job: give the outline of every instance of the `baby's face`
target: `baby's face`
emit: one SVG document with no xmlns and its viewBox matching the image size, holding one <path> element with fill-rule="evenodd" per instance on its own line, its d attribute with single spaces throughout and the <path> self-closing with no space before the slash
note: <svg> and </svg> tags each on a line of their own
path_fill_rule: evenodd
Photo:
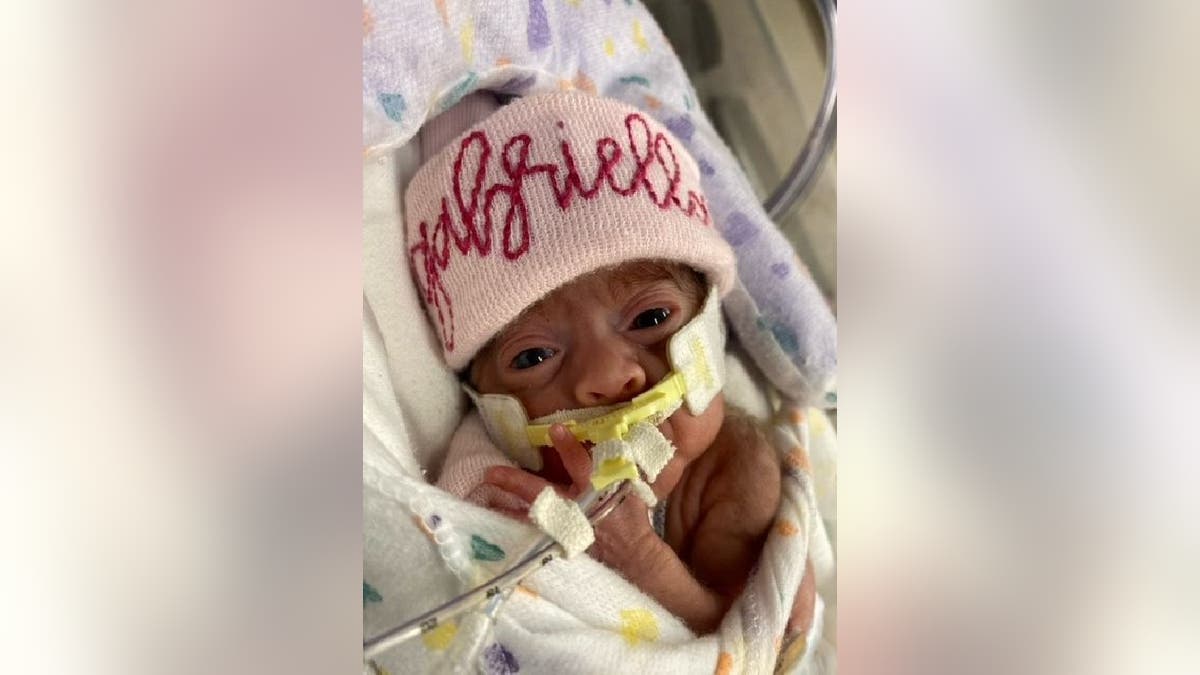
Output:
<svg viewBox="0 0 1200 675">
<path fill-rule="evenodd" d="M 667 349 L 669 338 L 696 315 L 705 300 L 706 289 L 696 273 L 680 265 L 635 262 L 580 277 L 549 295 L 520 316 L 481 351 L 471 365 L 471 379 L 478 392 L 511 394 L 519 399 L 532 419 L 562 410 L 624 403 L 657 384 L 670 370 Z M 719 395 L 701 415 L 693 416 L 683 407 L 659 427 L 676 446 L 676 456 L 654 488 L 674 474 L 710 446 L 723 420 L 723 399 Z"/>
</svg>

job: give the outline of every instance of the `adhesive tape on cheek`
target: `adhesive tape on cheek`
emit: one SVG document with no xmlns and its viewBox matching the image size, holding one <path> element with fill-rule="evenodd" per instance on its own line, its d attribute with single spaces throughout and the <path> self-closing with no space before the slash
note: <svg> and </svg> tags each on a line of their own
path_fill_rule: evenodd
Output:
<svg viewBox="0 0 1200 675">
<path fill-rule="evenodd" d="M 523 405 L 514 396 L 498 394 L 479 394 L 468 386 L 464 388 L 480 412 L 490 438 L 521 466 L 535 471 L 542 469 L 542 458 L 538 448 L 551 445 L 548 432 L 551 422 L 564 423 L 579 440 L 598 444 L 611 440 L 625 440 L 640 423 L 656 427 L 685 404 L 692 415 L 702 414 L 723 387 L 725 331 L 716 287 L 712 287 L 701 311 L 668 341 L 668 355 L 673 370 L 656 385 L 626 405 L 558 412 L 531 425 Z M 648 455 L 633 458 L 653 479 L 665 464 L 660 455 L 664 449 L 673 454 L 673 448 L 663 438 L 663 442 L 646 445 Z"/>
<path fill-rule="evenodd" d="M 668 352 L 672 368 L 683 375 L 685 393 L 684 398 L 689 411 L 694 415 L 702 413 L 724 386 L 724 364 L 725 330 L 720 311 L 718 291 L 713 287 L 709 292 L 702 311 L 671 338 L 668 344 Z"/>
<path fill-rule="evenodd" d="M 464 389 L 478 410 L 491 440 L 510 457 L 524 468 L 536 471 L 542 469 L 542 457 L 537 448 L 530 444 L 525 430 L 528 425 L 528 418 L 525 410 L 519 400 L 512 396 L 499 394 L 481 394 L 464 385 Z"/>
</svg>

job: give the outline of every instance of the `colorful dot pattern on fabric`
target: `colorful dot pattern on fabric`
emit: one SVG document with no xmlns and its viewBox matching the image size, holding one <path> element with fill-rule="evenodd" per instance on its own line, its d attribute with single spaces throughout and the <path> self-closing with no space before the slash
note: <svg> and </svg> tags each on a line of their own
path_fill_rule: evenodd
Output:
<svg viewBox="0 0 1200 675">
<path fill-rule="evenodd" d="M 489 561 L 496 561 L 504 559 L 505 553 L 502 548 L 490 542 L 478 535 L 473 534 L 471 538 L 471 546 L 474 559 Z"/>
<path fill-rule="evenodd" d="M 771 273 L 777 278 L 784 279 L 791 273 L 791 267 L 786 263 L 775 263 L 770 266 Z"/>
<path fill-rule="evenodd" d="M 449 26 L 449 18 L 445 0 L 435 0 L 436 8 L 444 26 Z"/>
<path fill-rule="evenodd" d="M 603 43 L 603 48 L 607 56 L 611 58 L 611 57 L 615 56 L 616 51 L 615 48 L 615 44 L 612 38 L 606 38 Z"/>
<path fill-rule="evenodd" d="M 457 84 L 451 90 L 443 99 L 439 106 L 441 111 L 445 111 L 457 103 L 473 88 L 478 79 L 477 75 L 474 71 L 470 72 Z"/>
<path fill-rule="evenodd" d="M 682 140 L 686 141 L 691 140 L 695 130 L 694 124 L 689 116 L 685 116 L 676 117 L 666 120 L 664 124 L 673 134 Z"/>
<path fill-rule="evenodd" d="M 788 326 L 782 323 L 769 321 L 760 316 L 757 320 L 757 325 L 760 330 L 768 331 L 772 333 L 773 338 L 784 351 L 790 354 L 796 353 L 799 348 L 799 341 L 794 331 Z"/>
<path fill-rule="evenodd" d="M 363 16 L 362 20 L 363 24 L 363 36 L 366 37 L 370 35 L 374 28 L 374 18 L 368 7 L 364 4 L 363 9 Z"/>
<path fill-rule="evenodd" d="M 729 244 L 736 247 L 747 243 L 754 239 L 759 233 L 758 228 L 748 216 L 741 212 L 733 212 L 726 221 L 723 234 Z"/>
<path fill-rule="evenodd" d="M 473 56 L 474 38 L 474 23 L 468 20 L 463 26 L 460 32 L 460 42 L 464 58 L 468 63 L 472 61 Z"/>
<path fill-rule="evenodd" d="M 527 32 L 527 41 L 528 47 L 532 52 L 544 49 L 550 45 L 551 37 L 547 14 L 542 0 L 529 0 L 529 18 Z"/>
<path fill-rule="evenodd" d="M 733 666 L 733 656 L 727 652 L 721 652 L 718 657 L 715 673 L 717 675 L 728 675 L 732 672 Z"/>
<path fill-rule="evenodd" d="M 457 625 L 453 622 L 448 622 L 438 626 L 422 635 L 422 640 L 426 647 L 433 651 L 444 651 L 452 643 L 457 632 Z"/>
<path fill-rule="evenodd" d="M 389 119 L 398 122 L 402 121 L 403 116 L 407 106 L 404 98 L 401 94 L 385 93 L 379 94 L 379 101 Z"/>
<path fill-rule="evenodd" d="M 635 19 L 633 22 L 633 27 L 632 32 L 633 40 L 639 51 L 644 53 L 649 51 L 649 45 L 642 28 L 641 22 Z"/>
<path fill-rule="evenodd" d="M 620 633 L 630 646 L 635 646 L 642 642 L 656 642 L 659 638 L 660 633 L 657 620 L 650 611 L 643 609 L 629 609 L 620 611 L 621 628 Z"/>
<path fill-rule="evenodd" d="M 655 97 L 647 94 L 644 98 L 645 103 L 648 108 L 652 110 L 658 110 L 661 106 L 661 101 Z"/>
<path fill-rule="evenodd" d="M 436 514 L 431 514 L 427 519 L 416 515 L 412 515 L 412 521 L 417 528 L 432 539 L 434 534 L 434 530 L 437 529 L 441 522 L 441 517 Z"/>
<path fill-rule="evenodd" d="M 777 522 L 776 527 L 777 532 L 783 536 L 794 536 L 799 532 L 799 528 L 792 521 L 784 519 Z"/>
<path fill-rule="evenodd" d="M 507 675 L 520 672 L 519 663 L 511 651 L 499 643 L 494 643 L 485 650 L 483 657 L 485 672 L 489 675 Z"/>
<path fill-rule="evenodd" d="M 649 87 L 650 83 L 648 79 L 639 75 L 632 75 L 630 76 L 624 76 L 619 78 L 619 82 L 623 84 L 637 84 L 642 86 Z"/>
<path fill-rule="evenodd" d="M 595 84 L 584 72 L 579 71 L 573 83 L 575 87 L 590 94 L 594 95 L 598 92 Z"/>
<path fill-rule="evenodd" d="M 383 598 L 376 589 L 366 582 L 364 580 L 363 585 L 363 602 L 364 606 L 369 602 L 376 602 L 374 603 L 382 602 Z"/>
</svg>

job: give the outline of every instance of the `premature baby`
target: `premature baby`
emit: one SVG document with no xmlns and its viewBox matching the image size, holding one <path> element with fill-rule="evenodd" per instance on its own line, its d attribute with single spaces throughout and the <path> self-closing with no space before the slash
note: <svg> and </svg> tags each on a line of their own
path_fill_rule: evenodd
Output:
<svg viewBox="0 0 1200 675">
<path fill-rule="evenodd" d="M 776 453 L 751 418 L 728 412 L 720 395 L 697 417 L 682 409 L 658 427 L 675 447 L 674 457 L 650 487 L 667 504 L 663 539 L 653 531 L 643 502 L 633 496 L 597 528 L 597 541 L 589 553 L 616 570 L 702 634 L 715 628 L 748 577 L 779 505 L 780 469 Z M 670 370 L 665 349 L 669 337 L 699 311 L 706 289 L 696 274 L 681 266 L 635 262 L 585 275 L 552 293 L 503 331 L 471 364 L 471 381 L 480 392 L 516 394 L 531 416 L 543 416 L 558 410 L 625 403 L 655 384 Z M 585 490 L 592 464 L 586 448 L 559 424 L 551 429 L 554 451 L 544 450 L 545 465 L 539 474 L 507 466 L 491 467 L 476 494 L 488 505 L 522 518 L 522 508 L 511 509 L 514 500 L 527 507 L 548 483 L 563 486 L 570 497 Z"/>
<path fill-rule="evenodd" d="M 711 288 L 728 291 L 734 272 L 733 253 L 712 227 L 694 162 L 665 129 L 624 105 L 575 93 L 530 97 L 500 109 L 427 161 L 410 185 L 406 198 L 409 255 L 430 316 L 439 331 L 447 361 L 480 394 L 509 394 L 519 400 L 530 420 L 560 411 L 623 404 L 654 386 L 672 369 L 667 350 L 670 338 L 699 313 Z M 657 427 L 674 447 L 674 456 L 649 487 L 663 504 L 656 533 L 645 503 L 632 495 L 598 525 L 590 555 L 617 571 L 701 634 L 714 630 L 749 578 L 781 500 L 779 456 L 753 419 L 726 406 L 720 393 L 698 415 L 682 407 Z M 585 491 L 593 469 L 589 449 L 560 424 L 550 428 L 551 448 L 541 448 L 542 462 L 537 472 L 521 468 L 490 437 L 478 412 L 470 413 L 453 439 L 437 484 L 453 493 L 520 519 L 547 485 L 572 498 Z M 813 581 L 809 571 L 794 604 L 789 632 L 806 629 L 812 615 Z"/>
</svg>

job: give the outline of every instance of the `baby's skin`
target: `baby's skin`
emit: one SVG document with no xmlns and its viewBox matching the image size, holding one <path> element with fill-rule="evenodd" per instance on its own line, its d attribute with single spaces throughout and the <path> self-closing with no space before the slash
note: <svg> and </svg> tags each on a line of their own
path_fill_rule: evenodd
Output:
<svg viewBox="0 0 1200 675">
<path fill-rule="evenodd" d="M 719 394 L 701 415 L 692 415 L 683 407 L 658 427 L 676 448 L 674 457 L 650 486 L 659 499 L 669 499 L 664 539 L 658 537 L 649 523 L 646 504 L 632 494 L 598 525 L 590 555 L 618 572 L 681 619 L 697 634 L 713 632 L 742 589 L 758 558 L 781 499 L 779 456 L 752 418 L 728 408 Z M 671 370 L 666 350 L 669 338 L 699 312 L 707 291 L 699 276 L 686 267 L 668 263 L 635 262 L 586 275 L 553 292 L 521 315 L 480 352 L 469 370 L 472 383 L 480 392 L 516 395 L 532 419 L 561 410 L 624 403 L 658 383 Z M 552 449 L 543 447 L 544 467 L 537 473 L 504 466 L 490 468 L 484 482 L 528 504 L 548 485 L 571 499 L 585 491 L 592 470 L 588 449 L 559 424 L 551 429 Z M 805 630 L 813 612 L 814 586 L 810 568 L 795 600 L 789 630 Z M 516 518 L 527 519 L 527 509 L 516 511 L 491 502 L 487 505 Z"/>
</svg>

